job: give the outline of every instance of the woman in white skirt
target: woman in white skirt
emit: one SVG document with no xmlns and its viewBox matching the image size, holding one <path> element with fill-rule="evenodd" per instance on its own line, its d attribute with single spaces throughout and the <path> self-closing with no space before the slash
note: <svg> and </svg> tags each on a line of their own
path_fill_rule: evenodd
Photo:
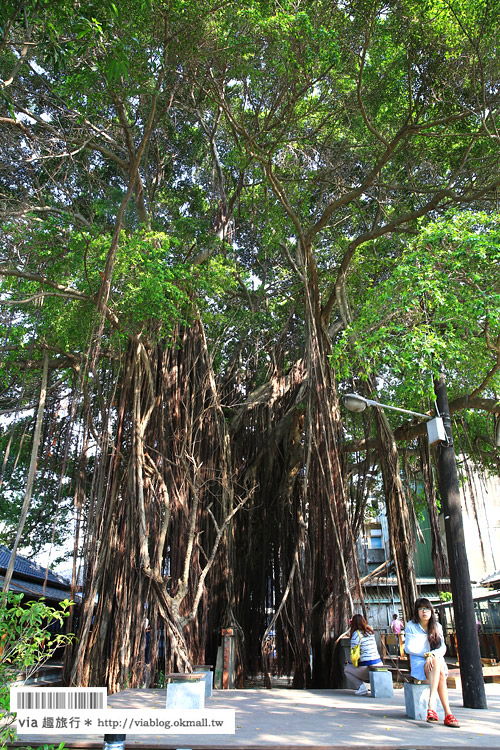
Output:
<svg viewBox="0 0 500 750">
<path fill-rule="evenodd" d="M 436 703 L 438 694 L 444 709 L 445 713 L 444 725 L 451 727 L 460 727 L 459 723 L 450 711 L 446 678 L 448 673 L 448 669 L 444 657 L 446 647 L 441 624 L 437 621 L 434 609 L 428 598 L 418 598 L 415 603 L 413 619 L 406 624 L 405 631 L 405 651 L 411 656 L 411 674 L 415 679 L 429 683 L 430 688 L 427 715 L 427 722 L 437 722 Z"/>
</svg>

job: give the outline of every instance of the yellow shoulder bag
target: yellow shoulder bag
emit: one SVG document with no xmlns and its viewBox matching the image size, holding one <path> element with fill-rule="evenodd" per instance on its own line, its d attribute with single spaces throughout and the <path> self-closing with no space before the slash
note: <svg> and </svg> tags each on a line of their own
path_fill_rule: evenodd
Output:
<svg viewBox="0 0 500 750">
<path fill-rule="evenodd" d="M 353 666 L 357 667 L 360 659 L 361 649 L 361 634 L 359 630 L 356 632 L 359 634 L 360 642 L 351 648 L 350 655 L 351 661 Z"/>
</svg>

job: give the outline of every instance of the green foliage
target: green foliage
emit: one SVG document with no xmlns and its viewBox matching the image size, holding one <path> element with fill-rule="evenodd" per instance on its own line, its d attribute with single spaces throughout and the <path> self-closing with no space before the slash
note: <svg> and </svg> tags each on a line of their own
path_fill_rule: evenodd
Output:
<svg viewBox="0 0 500 750">
<path fill-rule="evenodd" d="M 190 316 L 190 305 L 189 301 L 191 278 L 188 266 L 172 262 L 171 246 L 175 246 L 176 240 L 164 233 L 139 231 L 130 235 L 122 233 L 111 287 L 110 306 L 124 324 L 125 330 L 138 331 L 144 328 L 154 329 L 159 337 L 167 336 L 174 325 L 186 321 Z M 87 271 L 89 284 L 98 288 L 100 280 L 99 271 L 104 268 L 106 256 L 111 240 L 111 236 L 101 235 L 86 244 Z M 75 238 L 81 254 L 83 250 L 81 239 Z"/>
<path fill-rule="evenodd" d="M 156 683 L 155 687 L 158 689 L 164 689 L 166 684 L 165 673 L 161 670 L 159 670 L 156 674 Z"/>
<path fill-rule="evenodd" d="M 15 714 L 10 714 L 10 686 L 20 680 L 26 680 L 53 655 L 57 648 L 69 644 L 74 636 L 70 634 L 51 633 L 49 629 L 51 625 L 62 626 L 64 620 L 69 614 L 69 609 L 72 603 L 68 600 L 61 602 L 58 609 L 46 605 L 43 600 L 23 602 L 24 594 L 0 593 L 0 722 L 4 722 L 0 731 L 0 738 L 4 744 L 16 738 L 11 725 L 15 719 Z"/>
<path fill-rule="evenodd" d="M 451 601 L 453 597 L 451 592 L 440 591 L 439 594 L 440 599 L 442 602 L 446 602 Z"/>
<path fill-rule="evenodd" d="M 31 231 L 11 229 L 12 247 L 29 245 L 30 259 L 33 269 L 68 289 L 73 289 L 87 298 L 74 299 L 63 293 L 47 289 L 40 293 L 40 283 L 8 277 L 2 281 L 2 291 L 16 300 L 35 295 L 42 303 L 32 310 L 34 318 L 27 318 L 23 304 L 19 304 L 19 323 L 4 330 L 4 335 L 9 338 L 12 349 L 29 349 L 31 337 L 28 332 L 36 327 L 38 337 L 48 345 L 62 351 L 80 351 L 85 348 L 98 317 L 93 300 L 99 289 L 112 235 L 102 233 L 95 237 L 48 223 L 41 232 L 37 227 Z M 179 241 L 165 233 L 139 230 L 132 233 L 122 232 L 110 291 L 109 307 L 119 317 L 124 333 L 148 331 L 151 336 L 168 337 L 174 325 L 187 322 L 192 316 L 191 294 L 196 290 L 196 277 L 187 264 L 176 263 L 173 251 Z"/>
<path fill-rule="evenodd" d="M 59 484 L 59 476 L 53 471 L 46 471 L 43 480 L 40 476 L 35 479 L 34 491 L 20 543 L 24 547 L 29 547 L 33 556 L 41 551 L 53 535 L 53 543 L 55 547 L 62 546 L 70 534 L 73 527 L 74 501 L 72 489 L 69 483 L 63 483 L 60 491 Z M 0 499 L 0 517 L 2 521 L 0 532 L 0 543 L 11 549 L 16 537 L 26 487 L 27 469 L 30 458 L 28 450 L 30 444 L 26 438 L 18 453 L 17 438 L 7 464 Z M 0 436 L 0 451 L 7 443 L 7 436 Z M 43 462 L 50 467 L 50 460 Z M 16 469 L 11 469 L 16 461 Z"/>
<path fill-rule="evenodd" d="M 369 372 L 379 375 L 389 372 L 400 381 L 398 396 L 403 403 L 414 404 L 433 397 L 432 378 L 442 361 L 450 375 L 449 394 L 459 393 L 468 388 L 472 390 L 484 379 L 495 363 L 496 354 L 491 345 L 500 333 L 500 216 L 482 213 L 462 212 L 423 226 L 419 238 L 408 244 L 379 277 L 367 269 L 375 256 L 386 255 L 383 241 L 377 243 L 359 260 L 355 275 L 372 276 L 358 300 L 356 319 L 337 347 L 335 357 L 338 366 L 347 362 L 346 354 L 352 347 Z M 500 385 L 497 374 L 492 376 L 490 388 Z"/>
<path fill-rule="evenodd" d="M 446 187 L 448 200 L 462 191 L 466 195 L 498 174 L 496 141 L 488 138 L 496 114 L 498 24 L 492 22 L 499 3 L 484 0 L 399 0 L 382 4 L 245 0 L 222 5 L 188 0 L 72 1 L 8 3 L 0 11 L 3 29 L 17 8 L 13 27 L 20 38 L 26 19 L 34 21 L 32 67 L 25 65 L 9 89 L 10 114 L 29 110 L 37 119 L 23 120 L 31 136 L 12 130 L 0 184 L 6 207 L 13 207 L 0 252 L 1 262 L 26 271 L 26 278 L 4 276 L 0 291 L 8 313 L 0 319 L 0 335 L 7 350 L 0 367 L 1 382 L 11 405 L 24 387 L 22 405 L 34 402 L 43 350 L 70 356 L 81 371 L 101 321 L 96 306 L 118 210 L 128 186 L 134 156 L 144 136 L 153 101 L 157 103 L 151 131 L 123 221 L 107 306 L 119 322 L 115 329 L 108 318 L 101 338 L 103 356 L 113 363 L 107 371 L 101 360 L 91 378 L 102 388 L 119 383 L 122 356 L 131 338 L 139 336 L 151 347 L 160 340 L 168 343 L 177 325 L 188 325 L 201 314 L 216 372 L 223 380 L 238 362 L 238 398 L 273 372 L 284 371 L 305 355 L 306 325 L 298 223 L 311 239 L 311 277 L 317 272 L 317 310 L 332 295 L 340 263 L 352 242 L 372 228 L 419 210 Z M 432 400 L 432 369 L 443 358 L 451 375 L 450 393 L 470 392 L 488 373 L 494 355 L 487 345 L 498 333 L 496 230 L 486 215 L 455 216 L 428 226 L 413 220 L 402 228 L 421 236 L 407 244 L 396 231 L 360 245 L 348 268 L 349 301 L 355 317 L 351 328 L 335 342 L 332 357 L 337 377 L 355 378 L 361 369 L 382 378 L 385 397 L 421 412 Z M 12 475 L 1 512 L 17 511 L 29 453 L 26 446 Z M 230 206 L 233 215 L 223 242 L 218 237 L 220 220 Z M 6 78 L 18 58 L 8 49 L 1 65 Z M 34 501 L 51 510 L 47 480 Z M 332 201 L 339 201 L 320 231 L 313 230 Z M 287 208 L 269 179 L 269 169 L 281 185 Z M 68 357 L 57 371 L 70 384 Z M 326 330 L 334 323 L 338 310 L 332 305 L 331 320 L 321 320 Z M 405 136 L 388 150 L 387 145 L 406 126 Z M 104 427 L 93 402 L 94 428 Z M 476 235 L 489 234 L 491 241 L 480 247 Z M 498 385 L 498 374 L 488 384 L 492 393 Z M 63 286 L 66 293 L 49 286 L 49 281 Z"/>
</svg>

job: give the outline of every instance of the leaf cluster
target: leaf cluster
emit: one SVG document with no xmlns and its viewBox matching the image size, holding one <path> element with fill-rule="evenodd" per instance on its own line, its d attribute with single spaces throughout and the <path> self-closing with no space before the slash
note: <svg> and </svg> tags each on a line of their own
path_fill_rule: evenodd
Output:
<svg viewBox="0 0 500 750">
<path fill-rule="evenodd" d="M 500 331 L 500 218 L 497 213 L 461 211 L 423 225 L 418 237 L 410 242 L 394 245 L 390 253 L 385 241 L 378 241 L 365 248 L 352 272 L 349 282 L 356 303 L 354 321 L 337 342 L 333 357 L 337 369 L 345 378 L 352 374 L 352 360 L 362 363 L 364 372 L 378 379 L 381 401 L 417 411 L 434 407 L 433 380 L 442 364 L 446 369 L 449 400 L 466 394 L 497 398 L 500 390 L 500 380 L 498 371 Z M 468 412 L 466 429 L 462 438 L 466 452 L 474 451 L 473 442 L 491 452 L 491 417 Z"/>
<path fill-rule="evenodd" d="M 4 744 L 14 739 L 11 725 L 15 718 L 15 714 L 10 714 L 10 686 L 20 679 L 26 680 L 53 655 L 56 649 L 72 642 L 74 635 L 50 631 L 51 626 L 62 627 L 65 618 L 69 616 L 72 602 L 64 599 L 57 608 L 47 605 L 43 599 L 32 601 L 24 601 L 24 595 L 4 591 L 0 596 L 0 721 L 4 720 L 0 733 L 0 738 Z"/>
</svg>

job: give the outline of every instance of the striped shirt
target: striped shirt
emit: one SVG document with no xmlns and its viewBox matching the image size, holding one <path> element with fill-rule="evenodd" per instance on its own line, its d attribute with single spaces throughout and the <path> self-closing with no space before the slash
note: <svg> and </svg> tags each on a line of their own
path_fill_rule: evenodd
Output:
<svg viewBox="0 0 500 750">
<path fill-rule="evenodd" d="M 361 642 L 361 649 L 360 660 L 357 666 L 369 666 L 378 664 L 382 664 L 374 635 L 369 633 L 363 634 L 362 631 L 355 631 L 351 638 L 351 649 Z"/>
</svg>

